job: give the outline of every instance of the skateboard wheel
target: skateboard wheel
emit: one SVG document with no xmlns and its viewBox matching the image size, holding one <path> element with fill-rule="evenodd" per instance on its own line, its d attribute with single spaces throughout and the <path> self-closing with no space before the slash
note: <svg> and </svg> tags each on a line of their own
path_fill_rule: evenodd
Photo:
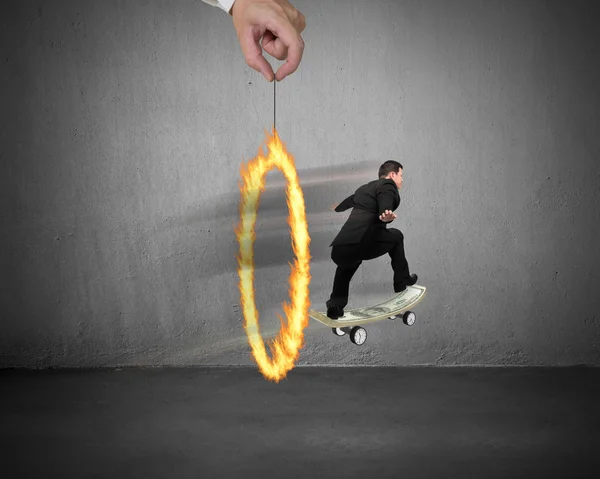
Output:
<svg viewBox="0 0 600 479">
<path fill-rule="evenodd" d="M 355 326 L 355 327 L 351 329 L 350 336 L 351 341 L 355 344 L 360 345 L 364 344 L 367 338 L 367 333 L 365 329 L 359 326 Z"/>
<path fill-rule="evenodd" d="M 407 325 L 412 326 L 416 320 L 416 316 L 414 312 L 410 311 L 406 311 L 403 316 L 403 322 Z"/>
<path fill-rule="evenodd" d="M 341 328 L 332 328 L 333 333 L 337 336 L 343 336 L 347 333 Z"/>
</svg>

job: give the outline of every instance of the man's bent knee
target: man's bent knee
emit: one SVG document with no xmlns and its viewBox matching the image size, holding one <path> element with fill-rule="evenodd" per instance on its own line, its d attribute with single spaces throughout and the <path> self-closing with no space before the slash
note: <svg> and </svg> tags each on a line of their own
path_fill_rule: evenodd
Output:
<svg viewBox="0 0 600 479">
<path fill-rule="evenodd" d="M 388 230 L 393 236 L 396 241 L 402 241 L 404 238 L 404 236 L 402 232 L 396 228 L 388 228 Z"/>
</svg>

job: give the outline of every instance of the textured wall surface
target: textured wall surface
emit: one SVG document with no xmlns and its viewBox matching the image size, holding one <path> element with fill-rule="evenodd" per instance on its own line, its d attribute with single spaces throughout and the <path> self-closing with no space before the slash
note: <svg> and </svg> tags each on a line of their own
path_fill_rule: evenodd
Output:
<svg viewBox="0 0 600 479">
<path fill-rule="evenodd" d="M 405 165 L 405 181 L 396 226 L 404 232 L 410 266 L 430 292 L 418 309 L 415 327 L 383 322 L 369 327 L 369 341 L 360 348 L 311 321 L 298 364 L 358 364 L 381 365 L 436 364 L 600 365 L 600 238 L 599 34 L 593 23 L 599 11 L 594 2 L 504 1 L 296 1 L 307 18 L 306 51 L 299 71 L 277 86 L 277 128 L 297 163 L 304 190 L 311 236 L 312 306 L 323 311 L 335 271 L 327 247 L 348 214 L 332 213 L 328 208 L 374 177 L 381 161 L 393 157 Z M 0 366 L 101 366 L 121 364 L 253 364 L 242 323 L 236 272 L 239 167 L 256 154 L 273 122 L 273 86 L 244 64 L 229 15 L 200 1 L 10 1 L 0 7 L 1 174 L 0 179 Z M 256 245 L 256 292 L 262 330 L 266 340 L 277 333 L 292 255 L 282 175 L 272 172 L 261 206 Z M 385 257 L 362 264 L 351 286 L 350 308 L 388 297 L 392 290 L 390 261 Z"/>
</svg>

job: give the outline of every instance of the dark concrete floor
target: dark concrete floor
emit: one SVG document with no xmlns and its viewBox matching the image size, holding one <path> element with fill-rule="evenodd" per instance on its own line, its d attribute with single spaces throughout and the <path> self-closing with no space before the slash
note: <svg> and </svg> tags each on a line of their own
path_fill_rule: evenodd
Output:
<svg viewBox="0 0 600 479">
<path fill-rule="evenodd" d="M 129 369 L 119 370 L 1 371 L 0 417 L 3 478 L 162 478 L 166 479 L 239 477 L 248 478 L 463 478 L 600 477 L 600 369 L 475 368 L 295 368 L 281 384 L 268 383 L 254 368 L 184 369 Z"/>
</svg>

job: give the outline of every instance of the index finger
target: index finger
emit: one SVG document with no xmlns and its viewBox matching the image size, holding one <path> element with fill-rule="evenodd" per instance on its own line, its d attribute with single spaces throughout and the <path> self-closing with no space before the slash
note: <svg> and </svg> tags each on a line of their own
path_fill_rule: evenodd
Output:
<svg viewBox="0 0 600 479">
<path fill-rule="evenodd" d="M 288 49 L 288 55 L 285 63 L 277 70 L 276 79 L 280 81 L 297 70 L 302 58 L 304 49 L 304 42 L 301 36 L 287 19 L 283 19 L 279 17 L 266 21 L 266 27 L 277 36 Z"/>
<path fill-rule="evenodd" d="M 272 81 L 273 70 L 270 64 L 262 54 L 262 49 L 259 43 L 259 40 L 262 35 L 262 33 L 258 27 L 245 27 L 241 35 L 240 42 L 242 52 L 248 65 L 255 70 L 263 75 L 269 82 Z"/>
</svg>

